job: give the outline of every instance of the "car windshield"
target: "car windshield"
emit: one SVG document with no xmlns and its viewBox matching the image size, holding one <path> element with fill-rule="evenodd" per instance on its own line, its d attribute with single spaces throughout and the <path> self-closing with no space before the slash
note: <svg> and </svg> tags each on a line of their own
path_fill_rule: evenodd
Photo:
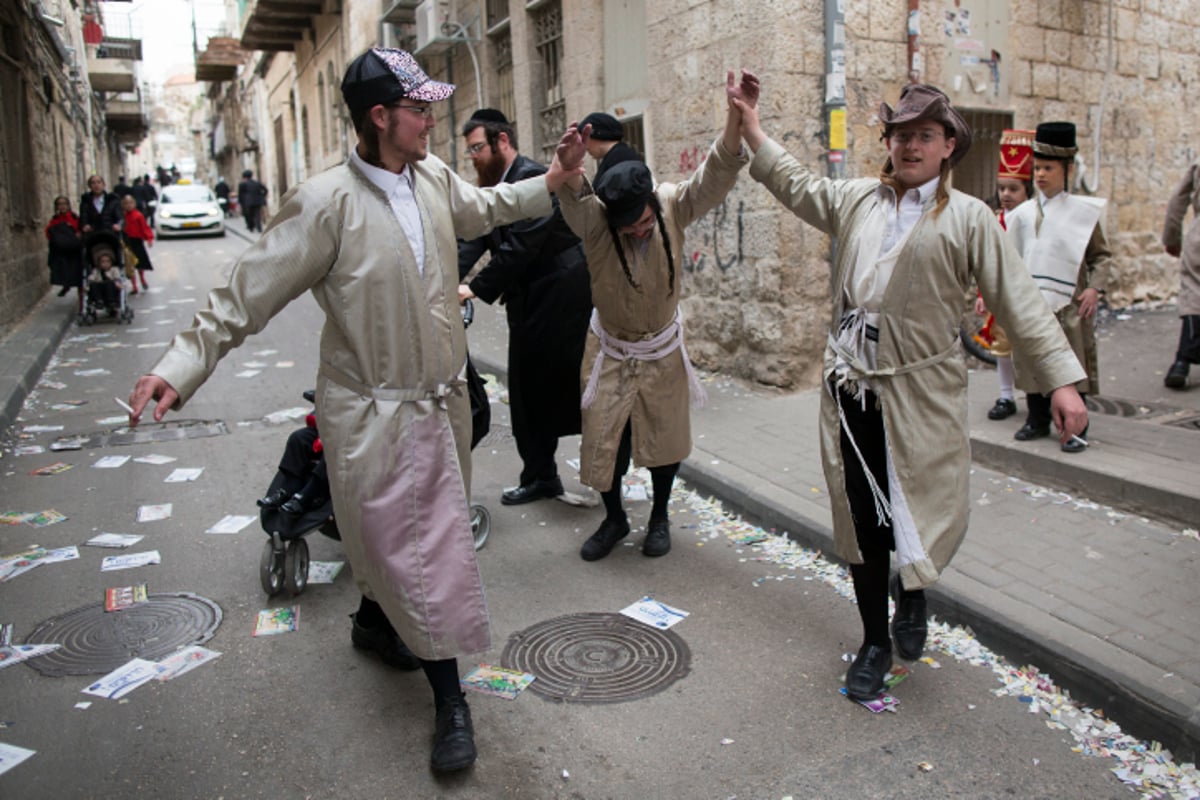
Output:
<svg viewBox="0 0 1200 800">
<path fill-rule="evenodd" d="M 164 189 L 161 196 L 161 202 L 165 204 L 178 203 L 190 203 L 215 202 L 214 197 L 208 187 L 197 185 L 177 185 Z"/>
</svg>

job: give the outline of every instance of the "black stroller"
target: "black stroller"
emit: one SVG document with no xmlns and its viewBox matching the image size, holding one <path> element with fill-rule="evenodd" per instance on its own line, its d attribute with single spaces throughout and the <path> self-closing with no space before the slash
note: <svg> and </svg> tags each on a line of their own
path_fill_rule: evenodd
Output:
<svg viewBox="0 0 1200 800">
<path fill-rule="evenodd" d="M 340 539 L 326 482 L 323 493 L 318 489 L 314 495 L 324 498 L 324 502 L 311 507 L 297 506 L 298 513 L 286 513 L 286 506 L 264 507 L 260 509 L 260 520 L 268 538 L 260 560 L 260 579 L 263 590 L 272 597 L 286 588 L 292 596 L 302 593 L 307 586 L 309 566 L 309 554 L 305 536 L 315 530 L 335 540 Z M 472 450 L 490 429 L 490 407 L 483 381 L 468 358 L 466 375 L 472 415 Z M 318 485 L 323 478 L 323 450 L 317 435 L 315 414 L 308 414 L 305 427 L 311 435 L 297 438 L 311 445 L 311 460 L 308 466 L 309 486 L 316 475 Z M 484 547 L 490 534 L 491 519 L 488 510 L 481 504 L 471 504 L 470 521 L 476 552 Z M 277 472 L 268 489 L 266 497 L 276 495 L 289 479 L 282 470 Z M 473 318 L 473 305 L 468 300 L 463 309 L 464 325 L 469 327 Z M 315 402 L 315 392 L 309 390 L 303 393 L 308 402 Z"/>
<path fill-rule="evenodd" d="M 79 325 L 92 325 L 104 314 L 116 320 L 117 324 L 131 324 L 135 313 L 127 302 L 129 285 L 124 272 L 124 246 L 119 234 L 108 231 L 97 231 L 88 234 L 85 238 L 82 256 L 84 260 L 83 277 L 85 297 L 78 319 Z M 100 266 L 105 256 L 110 262 L 106 269 Z"/>
</svg>

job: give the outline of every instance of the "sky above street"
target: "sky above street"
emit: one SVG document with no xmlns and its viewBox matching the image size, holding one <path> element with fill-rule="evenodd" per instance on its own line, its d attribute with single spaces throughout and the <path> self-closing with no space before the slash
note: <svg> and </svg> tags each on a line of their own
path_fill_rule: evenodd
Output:
<svg viewBox="0 0 1200 800">
<path fill-rule="evenodd" d="M 161 83 L 170 77 L 179 73 L 194 74 L 192 19 L 195 15 L 198 43 L 202 50 L 208 36 L 218 32 L 225 24 L 224 0 L 136 0 L 132 3 L 116 2 L 103 2 L 106 32 L 111 36 L 141 38 L 143 51 L 143 79 L 153 83 Z"/>
</svg>

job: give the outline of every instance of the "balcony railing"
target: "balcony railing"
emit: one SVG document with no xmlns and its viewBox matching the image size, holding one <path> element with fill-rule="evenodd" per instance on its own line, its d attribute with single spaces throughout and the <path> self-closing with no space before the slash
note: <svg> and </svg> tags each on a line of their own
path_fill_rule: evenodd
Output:
<svg viewBox="0 0 1200 800">
<path fill-rule="evenodd" d="M 295 49 L 295 44 L 302 39 L 305 32 L 312 29 L 312 18 L 321 14 L 324 6 L 323 0 L 256 0 L 247 13 L 241 39 L 243 48 L 250 51 L 291 51 Z"/>
</svg>

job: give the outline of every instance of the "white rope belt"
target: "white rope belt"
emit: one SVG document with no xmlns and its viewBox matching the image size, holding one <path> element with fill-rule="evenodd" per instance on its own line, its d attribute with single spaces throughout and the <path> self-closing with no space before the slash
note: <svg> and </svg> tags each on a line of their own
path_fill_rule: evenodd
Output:
<svg viewBox="0 0 1200 800">
<path fill-rule="evenodd" d="M 599 341 L 599 349 L 593 363 L 581 401 L 581 408 L 589 408 L 595 400 L 604 358 L 608 357 L 621 362 L 631 359 L 642 361 L 658 361 L 679 349 L 687 376 L 693 406 L 699 407 L 704 405 L 707 396 L 692 366 L 684 344 L 681 313 L 677 308 L 673 319 L 664 328 L 648 337 L 637 341 L 627 341 L 610 335 L 602 326 L 597 309 L 593 309 L 589 326 Z"/>
</svg>

